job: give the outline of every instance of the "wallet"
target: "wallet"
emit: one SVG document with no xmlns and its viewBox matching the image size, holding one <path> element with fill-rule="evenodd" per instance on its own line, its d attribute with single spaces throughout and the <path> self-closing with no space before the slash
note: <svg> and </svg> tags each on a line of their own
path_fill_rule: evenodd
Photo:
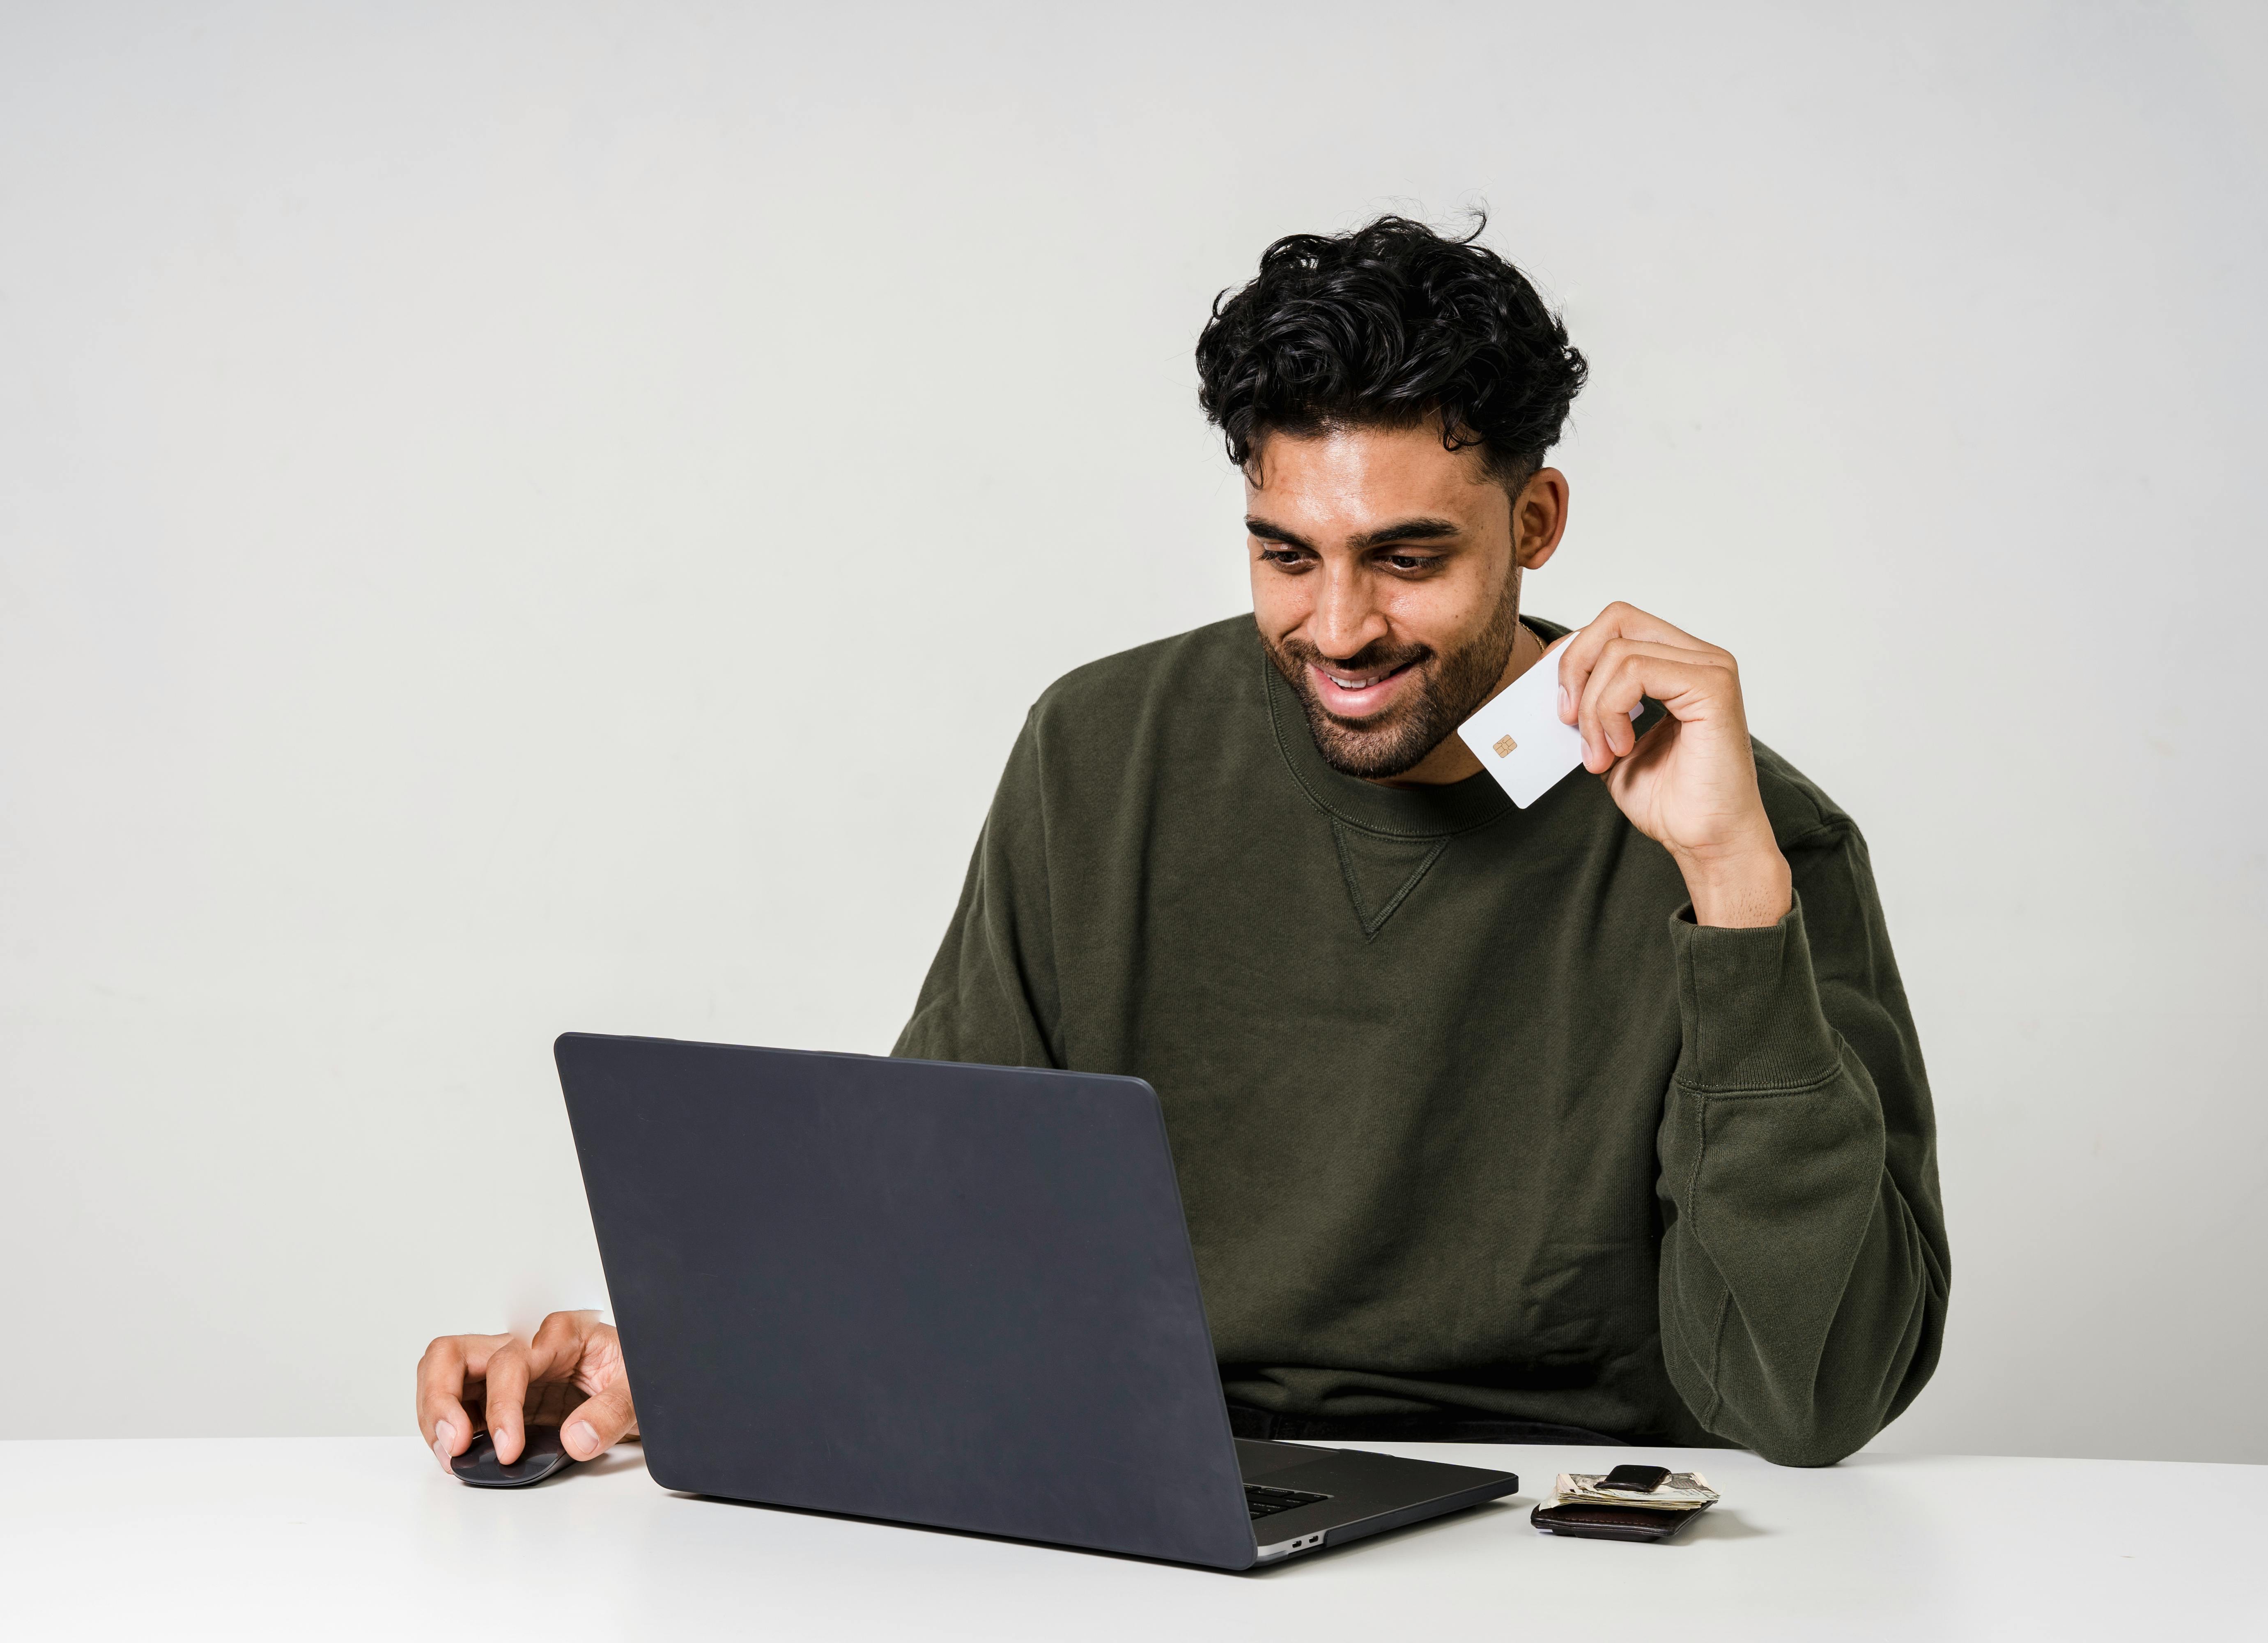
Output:
<svg viewBox="0 0 2268 1643">
<path fill-rule="evenodd" d="M 1540 1532 L 1562 1536 L 1640 1542 L 1662 1542 L 1674 1538 L 1700 1511 L 1668 1511 L 1633 1507 L 1624 1507 L 1584 1503 L 1537 1507 L 1531 1512 L 1531 1522 Z"/>
</svg>

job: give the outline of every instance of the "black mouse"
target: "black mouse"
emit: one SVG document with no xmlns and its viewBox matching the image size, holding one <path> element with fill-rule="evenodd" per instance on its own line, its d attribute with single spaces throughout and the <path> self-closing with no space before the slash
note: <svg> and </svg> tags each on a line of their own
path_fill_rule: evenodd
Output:
<svg viewBox="0 0 2268 1643">
<path fill-rule="evenodd" d="M 574 1458 L 564 1451 L 557 1426 L 529 1426 L 525 1432 L 525 1445 L 519 1459 L 507 1465 L 498 1462 L 492 1434 L 484 1431 L 477 1434 L 465 1453 L 451 1460 L 451 1470 L 460 1481 L 471 1486 L 488 1488 L 517 1488 L 537 1483 L 575 1463 Z"/>
</svg>

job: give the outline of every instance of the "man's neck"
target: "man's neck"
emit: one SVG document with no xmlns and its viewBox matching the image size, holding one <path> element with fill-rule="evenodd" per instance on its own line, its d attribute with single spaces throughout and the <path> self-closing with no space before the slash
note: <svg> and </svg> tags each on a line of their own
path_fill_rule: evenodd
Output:
<svg viewBox="0 0 2268 1643">
<path fill-rule="evenodd" d="M 1481 772 L 1484 768 L 1461 737 L 1452 732 L 1415 766 L 1395 777 L 1378 780 L 1377 785 L 1391 787 L 1440 785 L 1462 781 Z M 1491 699 L 1541 659 L 1548 648 L 1543 640 L 1523 623 L 1516 623 L 1513 650 L 1504 670 L 1487 699 Z"/>
</svg>

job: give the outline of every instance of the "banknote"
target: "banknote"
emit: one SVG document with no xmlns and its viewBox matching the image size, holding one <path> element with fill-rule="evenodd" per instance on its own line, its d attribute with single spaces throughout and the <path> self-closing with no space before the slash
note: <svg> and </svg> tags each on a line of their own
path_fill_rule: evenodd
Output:
<svg viewBox="0 0 2268 1643">
<path fill-rule="evenodd" d="M 1676 1512 L 1695 1511 L 1711 1505 L 1721 1498 L 1698 1473 L 1674 1471 L 1658 1489 L 1647 1494 L 1599 1488 L 1603 1474 L 1558 1474 L 1552 1497 L 1542 1504 L 1546 1507 L 1578 1504 L 1630 1507 Z"/>
</svg>

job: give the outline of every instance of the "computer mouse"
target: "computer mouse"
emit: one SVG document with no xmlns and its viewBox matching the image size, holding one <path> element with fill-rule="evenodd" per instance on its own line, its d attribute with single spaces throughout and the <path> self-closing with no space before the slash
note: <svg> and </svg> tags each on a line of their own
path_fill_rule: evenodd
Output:
<svg viewBox="0 0 2268 1643">
<path fill-rule="evenodd" d="M 535 1484 L 576 1463 L 573 1457 L 564 1451 L 557 1426 L 531 1426 L 526 1429 L 524 1448 L 519 1458 L 508 1465 L 498 1462 L 492 1434 L 484 1431 L 477 1434 L 466 1452 L 452 1460 L 451 1470 L 460 1481 L 471 1486 L 488 1488 L 516 1488 Z"/>
</svg>

